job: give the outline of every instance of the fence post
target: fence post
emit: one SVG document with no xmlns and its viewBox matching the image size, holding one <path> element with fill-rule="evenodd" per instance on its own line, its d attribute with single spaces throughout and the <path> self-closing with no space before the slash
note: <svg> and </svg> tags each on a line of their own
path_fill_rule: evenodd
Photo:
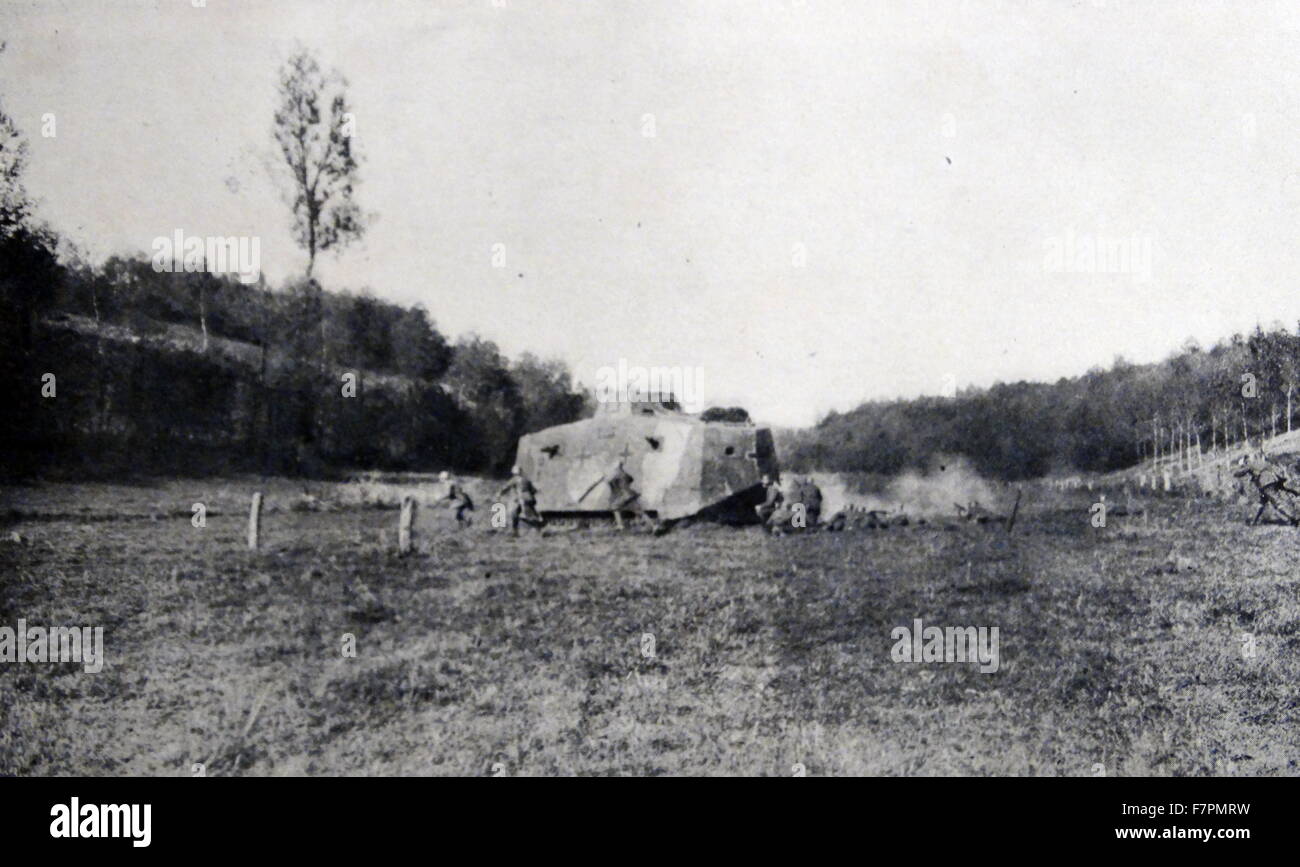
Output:
<svg viewBox="0 0 1300 867">
<path fill-rule="evenodd" d="M 247 541 L 249 550 L 257 550 L 259 545 L 259 534 L 260 518 L 263 496 L 261 492 L 255 492 L 252 497 L 249 519 Z"/>
<path fill-rule="evenodd" d="M 409 553 L 411 549 L 411 531 L 415 506 L 414 498 L 410 495 L 405 495 L 402 500 L 399 524 L 398 545 L 400 554 L 404 555 Z"/>
</svg>

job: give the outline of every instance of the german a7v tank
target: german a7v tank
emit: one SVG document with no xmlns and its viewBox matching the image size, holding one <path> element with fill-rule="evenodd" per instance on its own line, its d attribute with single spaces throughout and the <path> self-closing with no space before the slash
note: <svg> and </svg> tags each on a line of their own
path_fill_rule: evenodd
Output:
<svg viewBox="0 0 1300 867">
<path fill-rule="evenodd" d="M 550 515 L 596 515 L 610 513 L 611 487 L 601 482 L 619 462 L 633 479 L 631 487 L 639 496 L 634 504 L 661 522 L 694 516 L 729 523 L 758 521 L 753 507 L 763 500 L 762 475 L 777 478 L 779 470 L 770 431 L 746 421 L 709 421 L 681 411 L 671 399 L 601 403 L 594 417 L 525 435 L 519 442 L 516 462 L 538 489 L 537 510 Z"/>
</svg>

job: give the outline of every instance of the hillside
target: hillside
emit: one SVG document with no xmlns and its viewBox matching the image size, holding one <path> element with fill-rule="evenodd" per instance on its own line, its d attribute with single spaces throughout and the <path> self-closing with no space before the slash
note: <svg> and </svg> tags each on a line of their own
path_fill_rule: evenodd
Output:
<svg viewBox="0 0 1300 867">
<path fill-rule="evenodd" d="M 1300 337 L 1275 324 L 1269 331 L 1259 328 L 1247 336 L 1236 334 L 1206 350 L 1191 341 L 1163 362 L 1138 366 L 1119 359 L 1108 369 L 1096 368 L 1081 376 L 1050 383 L 1022 382 L 961 390 L 955 396 L 869 402 L 849 412 L 830 414 L 810 430 L 785 432 L 780 440 L 783 464 L 801 472 L 817 470 L 895 475 L 909 469 L 924 470 L 952 455 L 966 456 L 981 475 L 1008 480 L 1075 473 L 1109 473 L 1156 461 L 1170 463 L 1175 455 L 1240 448 L 1247 439 L 1255 444 L 1296 425 L 1296 393 L 1300 378 Z"/>
<path fill-rule="evenodd" d="M 511 464 L 519 435 L 579 418 L 587 411 L 587 399 L 575 391 L 565 364 L 528 355 L 508 360 L 492 342 L 471 334 L 449 342 L 421 306 L 405 307 L 377 299 L 368 292 L 326 291 L 309 279 L 273 289 L 201 272 L 159 273 L 143 258 L 111 257 L 101 264 L 57 259 L 54 236 L 11 236 L 8 243 L 23 248 L 33 261 L 0 277 L 0 371 L 12 382 L 33 384 L 17 390 L 15 409 L 0 422 L 0 477 L 114 477 L 172 473 L 192 475 L 255 472 L 324 478 L 364 469 L 500 473 Z"/>
</svg>

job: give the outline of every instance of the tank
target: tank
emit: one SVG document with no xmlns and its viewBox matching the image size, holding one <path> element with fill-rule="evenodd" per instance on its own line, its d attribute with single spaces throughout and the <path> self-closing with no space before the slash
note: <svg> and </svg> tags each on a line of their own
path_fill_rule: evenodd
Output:
<svg viewBox="0 0 1300 867">
<path fill-rule="evenodd" d="M 770 430 L 745 421 L 709 421 L 681 411 L 671 399 L 602 403 L 592 418 L 553 427 L 521 437 L 515 462 L 538 489 L 537 509 L 547 515 L 610 514 L 610 489 L 601 481 L 620 459 L 639 495 L 639 506 L 657 519 L 671 521 L 695 516 L 730 523 L 757 522 L 753 507 L 764 499 L 760 481 L 765 473 L 777 479 L 779 469 Z"/>
</svg>

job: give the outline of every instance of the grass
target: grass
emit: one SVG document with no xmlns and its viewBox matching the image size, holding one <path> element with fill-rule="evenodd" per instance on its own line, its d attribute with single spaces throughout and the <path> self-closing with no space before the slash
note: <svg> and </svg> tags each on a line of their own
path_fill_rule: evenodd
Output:
<svg viewBox="0 0 1300 867">
<path fill-rule="evenodd" d="M 426 515 L 415 555 L 395 556 L 396 511 L 358 505 L 317 513 L 292 508 L 300 486 L 278 481 L 255 483 L 268 494 L 261 552 L 244 550 L 246 506 L 254 481 L 226 480 L 135 485 L 50 485 L 0 490 L 9 519 L 0 544 L 0 625 L 103 625 L 107 663 L 98 675 L 71 664 L 0 663 L 0 774 L 185 775 L 310 775 L 791 775 L 942 774 L 1115 775 L 1294 775 L 1300 768 L 1300 710 L 1293 689 L 1300 671 L 1300 573 L 1293 564 L 1298 531 L 1280 526 L 1245 527 L 1246 507 L 1170 499 L 1152 501 L 1149 517 L 1112 518 L 1104 530 L 1089 526 L 1089 495 L 1030 490 L 1011 538 L 991 526 L 931 524 L 898 529 L 770 538 L 755 530 L 699 525 L 660 538 L 599 527 L 515 539 L 480 526 L 459 532 Z M 918 618 L 931 625 L 1000 627 L 1001 670 L 981 675 L 975 665 L 893 663 L 891 630 Z M 208 504 L 207 527 L 191 527 L 190 503 Z M 1254 635 L 1256 657 L 1242 656 L 1244 633 Z M 343 656 L 346 635 L 355 638 L 356 658 Z M 345 502 L 344 488 L 312 490 Z"/>
</svg>

